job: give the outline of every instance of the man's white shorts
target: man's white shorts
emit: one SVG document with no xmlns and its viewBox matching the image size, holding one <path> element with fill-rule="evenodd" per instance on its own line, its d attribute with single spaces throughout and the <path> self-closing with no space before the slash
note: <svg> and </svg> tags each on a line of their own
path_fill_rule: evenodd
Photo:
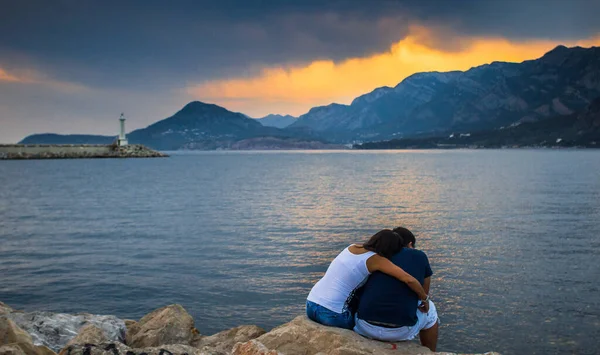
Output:
<svg viewBox="0 0 600 355">
<path fill-rule="evenodd" d="M 417 314 L 418 322 L 413 326 L 406 326 L 398 328 L 388 328 L 377 326 L 370 324 L 365 321 L 355 317 L 356 323 L 354 329 L 354 331 L 363 336 L 373 339 L 385 341 L 401 341 L 412 340 L 418 335 L 421 330 L 433 327 L 438 321 L 438 316 L 436 308 L 433 302 L 429 301 L 429 313 L 424 313 L 417 309 Z"/>
</svg>

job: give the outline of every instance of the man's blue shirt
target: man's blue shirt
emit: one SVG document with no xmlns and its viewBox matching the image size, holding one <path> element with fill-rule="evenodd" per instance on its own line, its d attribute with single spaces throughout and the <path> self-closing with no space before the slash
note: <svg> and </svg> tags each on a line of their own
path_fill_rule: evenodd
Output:
<svg viewBox="0 0 600 355">
<path fill-rule="evenodd" d="M 368 321 L 379 322 L 401 326 L 414 326 L 417 322 L 417 310 L 419 299 L 416 293 L 409 288 L 406 284 L 386 274 L 379 272 L 375 272 L 369 277 L 359 301 L 358 311 L 358 318 Z M 425 279 L 433 274 L 426 254 L 418 249 L 403 248 L 400 252 L 395 255 L 389 260 L 423 284 Z"/>
</svg>

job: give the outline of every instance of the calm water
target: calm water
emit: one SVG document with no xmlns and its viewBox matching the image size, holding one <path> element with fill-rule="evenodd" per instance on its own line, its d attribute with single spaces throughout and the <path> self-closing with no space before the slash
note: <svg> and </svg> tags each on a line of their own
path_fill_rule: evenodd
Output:
<svg viewBox="0 0 600 355">
<path fill-rule="evenodd" d="M 418 247 L 428 253 L 434 272 L 431 292 L 442 318 L 440 350 L 474 352 L 496 350 L 508 354 L 531 353 L 596 353 L 600 334 L 600 151 L 512 151 L 312 152 L 214 152 L 173 155 L 170 159 L 15 161 L 0 162 L 0 300 L 18 309 L 114 314 L 124 318 L 137 318 L 168 303 L 180 303 L 192 314 L 201 333 L 209 334 L 241 324 L 257 324 L 269 329 L 303 313 L 305 296 L 336 254 L 351 242 L 362 241 L 381 228 L 405 225 L 416 232 Z"/>
</svg>

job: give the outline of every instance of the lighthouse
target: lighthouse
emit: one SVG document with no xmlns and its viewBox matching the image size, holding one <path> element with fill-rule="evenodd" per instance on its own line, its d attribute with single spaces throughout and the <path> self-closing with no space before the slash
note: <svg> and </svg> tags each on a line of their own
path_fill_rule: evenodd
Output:
<svg viewBox="0 0 600 355">
<path fill-rule="evenodd" d="M 119 119 L 120 123 L 120 133 L 118 139 L 118 147 L 127 146 L 128 144 L 125 132 L 125 120 L 126 120 L 123 113 L 122 112 Z"/>
</svg>

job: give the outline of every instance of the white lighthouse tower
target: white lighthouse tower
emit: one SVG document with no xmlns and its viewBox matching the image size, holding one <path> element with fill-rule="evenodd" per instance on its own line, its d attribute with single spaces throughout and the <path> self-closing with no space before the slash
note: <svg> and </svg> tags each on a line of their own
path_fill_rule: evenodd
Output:
<svg viewBox="0 0 600 355">
<path fill-rule="evenodd" d="M 128 142 L 126 138 L 125 129 L 125 120 L 126 120 L 123 113 L 122 112 L 119 119 L 120 121 L 120 133 L 118 138 L 118 142 L 117 142 L 119 147 L 126 146 L 128 145 Z"/>
</svg>

